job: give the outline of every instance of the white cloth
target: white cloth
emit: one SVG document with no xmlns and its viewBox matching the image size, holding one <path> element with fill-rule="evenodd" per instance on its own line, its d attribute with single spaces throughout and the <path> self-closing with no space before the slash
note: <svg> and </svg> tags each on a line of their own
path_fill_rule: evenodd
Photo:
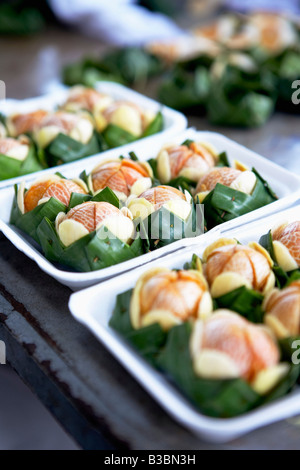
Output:
<svg viewBox="0 0 300 470">
<path fill-rule="evenodd" d="M 161 14 L 149 12 L 147 9 L 135 4 L 135 0 L 49 0 L 52 8 L 57 17 L 64 22 L 77 27 L 84 33 L 104 40 L 111 43 L 123 46 L 135 45 L 139 46 L 152 41 L 169 39 L 181 36 L 185 34 L 172 20 Z"/>
<path fill-rule="evenodd" d="M 300 12 L 300 7 L 299 0 L 243 0 L 241 3 L 241 0 L 226 0 L 225 4 L 229 8 L 240 11 L 249 12 L 257 10 L 264 10 L 290 13 L 299 14 Z"/>
</svg>

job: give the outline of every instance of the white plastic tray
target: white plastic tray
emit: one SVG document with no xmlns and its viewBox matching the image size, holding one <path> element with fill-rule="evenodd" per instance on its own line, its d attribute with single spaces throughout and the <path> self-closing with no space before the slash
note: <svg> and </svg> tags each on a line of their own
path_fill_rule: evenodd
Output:
<svg viewBox="0 0 300 470">
<path fill-rule="evenodd" d="M 0 190 L 0 229 L 14 245 L 37 263 L 42 270 L 63 284 L 74 290 L 81 289 L 118 275 L 172 252 L 187 246 L 198 244 L 203 236 L 176 241 L 172 244 L 136 258 L 101 270 L 87 273 L 81 273 L 65 271 L 57 268 L 44 257 L 28 240 L 25 235 L 9 224 L 10 212 L 14 195 L 13 186 Z M 190 129 L 178 135 L 172 140 L 176 143 L 180 143 L 187 139 L 205 140 L 215 145 L 219 152 L 226 150 L 231 161 L 238 159 L 250 167 L 254 166 L 268 181 L 279 197 L 279 200 L 267 206 L 223 224 L 222 230 L 228 229 L 267 215 L 287 207 L 300 197 L 300 178 L 266 159 L 225 137 L 220 134 Z M 145 141 L 130 145 L 129 150 L 133 149 L 142 160 L 146 160 L 156 155 L 161 147 L 166 141 L 162 135 L 159 140 L 153 141 L 151 146 L 145 145 Z M 75 177 L 84 169 L 90 172 L 97 162 L 107 157 L 108 151 L 105 156 L 93 157 L 92 161 L 83 160 L 66 166 L 63 174 L 67 177 Z M 116 156 L 120 155 L 120 148 L 110 153 Z M 213 229 L 209 233 L 210 235 L 217 229 Z"/>
<path fill-rule="evenodd" d="M 117 295 L 133 287 L 141 274 L 147 269 L 157 266 L 162 266 L 172 268 L 182 268 L 185 262 L 190 261 L 193 251 L 201 256 L 205 247 L 220 236 L 237 237 L 243 244 L 253 240 L 256 241 L 281 219 L 299 220 L 300 212 L 300 204 L 297 207 L 266 218 L 258 222 L 253 222 L 237 229 L 231 230 L 221 233 L 216 232 L 208 239 L 206 234 L 194 249 L 190 247 L 151 263 L 145 267 L 137 269 L 119 277 L 72 295 L 69 304 L 70 311 L 75 318 L 89 328 L 92 332 L 167 412 L 181 424 L 207 441 L 218 443 L 226 442 L 262 426 L 296 415 L 300 413 L 300 392 L 299 388 L 283 398 L 236 418 L 224 419 L 209 418 L 203 415 L 198 411 L 158 372 L 153 368 L 124 340 L 114 330 L 109 327 L 108 323 L 114 309 Z"/>
<path fill-rule="evenodd" d="M 151 136 L 141 139 L 137 141 L 150 146 L 160 137 L 167 139 L 176 134 L 184 130 L 187 126 L 187 119 L 183 114 L 174 110 L 136 92 L 122 85 L 111 82 L 99 82 L 96 87 L 99 91 L 107 94 L 118 100 L 127 100 L 137 104 L 143 109 L 157 112 L 161 109 L 164 119 L 164 129 L 160 132 Z M 30 112 L 39 109 L 51 110 L 65 102 L 69 88 L 60 85 L 57 89 L 46 95 L 39 97 L 23 100 L 6 99 L 0 101 L 0 113 L 7 115 L 17 112 Z M 15 184 L 25 179 L 27 180 L 38 177 L 40 173 L 45 174 L 57 171 L 64 172 L 68 168 L 72 167 L 72 163 L 68 163 L 32 174 L 2 181 L 0 181 L 0 188 Z M 120 154 L 127 149 L 131 150 L 132 144 L 118 147 L 116 151 L 107 151 L 96 155 L 104 155 L 108 156 L 112 153 Z M 92 157 L 94 156 L 79 160 L 79 164 L 87 165 L 91 162 L 97 161 L 97 157 Z M 91 163 L 94 167 L 96 163 Z"/>
</svg>

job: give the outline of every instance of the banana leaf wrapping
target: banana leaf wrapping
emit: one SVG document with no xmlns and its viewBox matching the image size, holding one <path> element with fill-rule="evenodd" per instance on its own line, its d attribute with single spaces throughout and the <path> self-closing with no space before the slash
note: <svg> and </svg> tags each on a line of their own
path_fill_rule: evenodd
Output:
<svg viewBox="0 0 300 470">
<path fill-rule="evenodd" d="M 255 187 L 251 195 L 248 195 L 244 193 L 225 186 L 219 183 L 216 185 L 215 189 L 208 194 L 203 201 L 206 224 L 208 230 L 215 226 L 233 219 L 276 201 L 277 197 L 266 182 L 253 167 L 252 171 L 256 174 L 257 180 Z"/>
<path fill-rule="evenodd" d="M 46 165 L 50 167 L 72 162 L 98 153 L 103 150 L 99 139 L 95 131 L 87 144 L 83 144 L 62 133 L 58 134 L 54 140 L 43 150 L 39 149 L 40 159 L 44 161 Z"/>
<path fill-rule="evenodd" d="M 300 80 L 300 46 L 292 48 L 289 48 L 277 55 L 267 59 L 263 65 L 266 68 L 272 71 L 276 85 L 276 88 L 278 92 L 278 98 L 276 106 L 279 110 L 296 114 L 300 114 L 300 107 L 296 105 L 292 98 L 294 93 L 297 101 L 300 97 L 300 94 L 293 85 L 293 83 Z M 299 81 L 296 85 L 299 90 Z"/>
<path fill-rule="evenodd" d="M 35 149 L 34 145 L 31 145 L 27 156 L 25 160 L 21 161 L 7 156 L 3 154 L 0 154 L 0 181 L 32 173 L 43 170 L 43 167 L 39 161 L 38 161 L 36 149 Z"/>
<path fill-rule="evenodd" d="M 204 216 L 202 206 L 192 203 L 190 215 L 188 217 L 185 221 L 174 214 L 167 209 L 163 207 L 151 214 L 145 219 L 136 221 L 137 226 L 141 234 L 143 240 L 145 252 L 154 250 L 168 245 L 178 240 L 185 238 L 192 238 L 200 235 L 204 233 Z"/>
<path fill-rule="evenodd" d="M 159 89 L 158 96 L 159 100 L 164 104 L 174 109 L 187 111 L 197 114 L 204 114 L 206 102 L 208 98 L 210 86 L 210 79 L 208 70 L 205 68 L 200 66 L 193 72 L 185 70 L 180 67 L 175 68 L 163 81 Z"/>
<path fill-rule="evenodd" d="M 292 362 L 292 351 L 294 352 L 292 341 L 299 340 L 300 347 L 300 336 L 279 342 L 282 353 L 282 359 L 291 363 L 288 374 L 266 395 L 262 396 L 255 392 L 249 384 L 242 379 L 205 379 L 197 377 L 194 372 L 190 352 L 190 338 L 192 330 L 192 323 L 186 322 L 172 328 L 167 332 L 163 331 L 158 323 L 135 331 L 132 327 L 130 317 L 130 304 L 133 288 L 123 293 L 118 295 L 114 312 L 108 324 L 123 337 L 149 362 L 164 373 L 170 381 L 184 393 L 200 411 L 212 417 L 227 418 L 237 416 L 285 395 L 293 388 L 299 378 L 300 372 L 300 366 Z M 197 255 L 193 255 L 191 263 L 186 264 L 184 269 L 199 269 Z M 235 295 L 235 302 L 246 302 L 247 291 L 242 295 Z"/>
<path fill-rule="evenodd" d="M 69 210 L 74 207 L 85 202 L 91 201 L 96 202 L 107 202 L 113 205 L 118 208 L 120 207 L 120 202 L 118 198 L 114 192 L 108 187 L 106 187 L 94 196 L 90 194 L 88 194 L 72 193 L 71 196 L 69 204 L 68 209 Z"/>
<path fill-rule="evenodd" d="M 141 136 L 137 137 L 127 131 L 116 125 L 110 124 L 104 129 L 100 135 L 102 140 L 103 140 L 108 148 L 113 148 L 133 142 L 142 138 L 150 136 L 155 134 L 163 130 L 164 125 L 162 113 L 158 112 L 153 121 L 150 123 Z"/>
<path fill-rule="evenodd" d="M 126 339 L 132 346 L 136 348 L 143 357 L 151 363 L 154 364 L 160 348 L 164 345 L 166 338 L 166 334 L 162 329 L 159 324 L 155 324 L 136 330 L 132 327 L 130 318 L 129 309 L 130 301 L 133 291 L 132 289 L 119 295 L 118 294 L 116 305 L 112 316 L 109 322 L 110 327 L 114 329 Z"/>
<path fill-rule="evenodd" d="M 50 198 L 50 200 L 44 203 L 39 205 L 31 211 L 24 214 L 22 214 L 18 206 L 17 199 L 18 188 L 15 184 L 15 196 L 13 202 L 10 218 L 10 223 L 18 228 L 30 236 L 39 244 L 39 238 L 37 232 L 37 230 L 44 217 L 47 217 L 49 221 L 54 221 L 56 217 L 59 212 L 66 212 L 67 208 L 63 203 L 54 198 Z"/>
<path fill-rule="evenodd" d="M 276 92 L 272 75 L 267 71 L 261 71 L 252 73 L 242 71 L 237 67 L 227 64 L 223 75 L 219 78 L 215 77 L 211 79 L 211 91 L 207 103 L 208 117 L 211 123 L 218 125 L 223 125 L 243 127 L 255 127 L 263 125 L 269 118 L 274 110 L 276 99 Z"/>
<path fill-rule="evenodd" d="M 276 278 L 277 287 L 282 288 L 288 286 L 292 282 L 300 279 L 300 269 L 293 270 L 289 272 L 285 272 L 277 263 L 276 257 L 274 252 L 272 234 L 270 229 L 269 232 L 261 237 L 259 241 L 260 245 L 262 245 L 269 253 L 275 264 L 273 268 L 274 273 Z"/>
<path fill-rule="evenodd" d="M 64 246 L 60 240 L 55 228 L 54 219 L 50 220 L 46 215 L 40 223 L 36 230 L 38 242 L 41 246 L 45 256 L 50 261 L 55 262 L 65 267 L 82 272 L 88 272 L 102 269 L 139 256 L 144 253 L 143 246 L 143 242 L 138 233 L 131 245 L 126 244 L 116 237 L 104 226 L 98 230 L 88 234 L 67 247 Z M 68 210 L 77 205 L 87 201 L 107 202 L 114 205 L 119 209 L 119 201 L 115 194 L 107 187 L 95 196 L 72 193 Z"/>
<path fill-rule="evenodd" d="M 12 2 L 3 2 L 0 6 L 0 35 L 17 36 L 25 36 L 39 33 L 44 28 L 46 23 L 40 10 L 36 8 L 35 2 L 29 2 L 16 1 Z"/>
<path fill-rule="evenodd" d="M 136 238 L 131 245 L 126 244 L 112 234 L 106 227 L 102 227 L 97 231 L 90 233 L 67 247 L 62 244 L 55 229 L 55 224 L 45 217 L 38 227 L 37 234 L 39 242 L 46 257 L 49 261 L 56 262 L 65 267 L 81 272 L 88 272 L 102 269 L 139 256 L 143 254 L 143 245 L 140 236 Z"/>
<path fill-rule="evenodd" d="M 88 86 L 93 86 L 97 80 L 107 80 L 114 81 L 130 85 L 139 83 L 143 83 L 151 77 L 159 74 L 164 68 L 161 60 L 155 56 L 139 48 L 130 47 L 111 52 L 100 58 L 86 58 L 79 62 L 70 65 L 64 68 L 63 73 L 63 80 L 66 85 L 72 86 L 78 84 L 82 84 Z"/>
<path fill-rule="evenodd" d="M 264 313 L 262 307 L 263 295 L 253 289 L 249 289 L 244 286 L 242 286 L 220 297 L 214 299 L 216 309 L 217 308 L 223 308 L 231 310 L 238 313 L 250 321 L 254 323 L 262 323 L 263 321 Z"/>
<path fill-rule="evenodd" d="M 176 326 L 169 331 L 166 344 L 157 360 L 159 366 L 182 392 L 186 395 L 201 412 L 213 417 L 224 418 L 228 418 L 240 415 L 268 402 L 279 398 L 287 394 L 295 385 L 299 376 L 300 367 L 292 364 L 288 373 L 273 390 L 263 397 L 255 392 L 248 383 L 241 379 L 220 380 L 220 379 L 211 380 L 199 378 L 195 375 L 189 350 L 189 345 L 192 326 L 189 322 Z"/>
</svg>

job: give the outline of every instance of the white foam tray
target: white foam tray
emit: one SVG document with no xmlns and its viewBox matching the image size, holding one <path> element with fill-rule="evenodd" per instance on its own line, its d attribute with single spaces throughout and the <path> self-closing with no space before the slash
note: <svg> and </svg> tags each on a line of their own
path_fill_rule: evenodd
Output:
<svg viewBox="0 0 300 470">
<path fill-rule="evenodd" d="M 182 268 L 185 262 L 190 261 L 194 252 L 201 256 L 205 247 L 220 236 L 236 237 L 241 243 L 247 243 L 252 240 L 256 241 L 281 219 L 295 220 L 300 218 L 300 205 L 294 208 L 266 218 L 258 222 L 253 222 L 237 229 L 220 232 L 215 231 L 211 237 L 204 236 L 196 247 L 190 247 L 149 264 L 124 275 L 72 295 L 69 304 L 70 310 L 75 319 L 85 325 L 106 347 L 149 393 L 174 419 L 206 441 L 218 443 L 226 442 L 262 426 L 300 414 L 300 392 L 299 387 L 287 396 L 236 418 L 220 419 L 206 417 L 194 408 L 185 397 L 170 384 L 164 376 L 153 368 L 118 334 L 109 327 L 108 323 L 114 309 L 117 295 L 134 287 L 137 280 L 144 271 L 155 266 L 162 266 L 172 268 Z"/>
<path fill-rule="evenodd" d="M 176 241 L 172 244 L 136 258 L 98 271 L 83 273 L 65 271 L 56 267 L 51 263 L 38 251 L 38 247 L 33 246 L 25 235 L 9 224 L 10 212 L 14 195 L 14 187 L 9 187 L 0 190 L 0 229 L 14 245 L 37 263 L 42 270 L 63 284 L 75 290 L 84 288 L 142 265 L 153 260 L 187 246 L 198 244 L 203 236 Z M 300 178 L 279 166 L 238 144 L 220 134 L 189 129 L 172 139 L 176 143 L 181 143 L 188 138 L 196 140 L 205 140 L 213 144 L 220 152 L 226 150 L 231 163 L 237 159 L 249 166 L 254 166 L 268 181 L 279 197 L 278 201 L 231 221 L 222 224 L 222 230 L 228 229 L 262 217 L 287 207 L 300 197 Z M 129 150 L 134 150 L 143 162 L 156 155 L 161 147 L 166 141 L 162 135 L 159 140 L 153 141 L 150 147 L 143 141 L 130 146 Z M 91 171 L 95 165 L 95 161 L 84 160 L 68 165 L 63 174 L 67 177 L 75 177 L 84 169 Z M 107 158 L 107 154 L 96 158 L 97 162 Z M 116 156 L 121 155 L 119 150 L 112 152 Z M 218 228 L 209 231 L 210 235 Z"/>
<path fill-rule="evenodd" d="M 161 110 L 164 118 L 164 129 L 160 132 L 151 136 L 141 139 L 137 142 L 143 142 L 143 144 L 151 147 L 154 142 L 162 136 L 165 140 L 182 131 L 187 127 L 187 119 L 182 113 L 178 112 L 122 85 L 116 83 L 103 81 L 98 83 L 96 87 L 99 91 L 107 94 L 118 100 L 127 100 L 137 104 L 143 109 L 157 112 Z M 69 88 L 62 86 L 58 86 L 55 90 L 43 96 L 29 99 L 22 100 L 8 99 L 0 101 L 0 113 L 8 115 L 18 112 L 27 113 L 39 109 L 52 110 L 59 105 L 63 104 L 66 100 Z M 36 178 L 41 174 L 52 173 L 56 171 L 65 172 L 67 169 L 72 167 L 72 163 L 68 163 L 32 174 L 6 180 L 0 182 L 0 188 L 15 184 L 25 179 L 27 180 Z M 107 156 L 116 153 L 120 155 L 123 152 L 130 151 L 133 145 L 131 144 L 118 147 L 116 151 L 108 151 L 100 153 L 95 156 L 87 157 L 77 162 L 81 165 L 84 164 L 95 166 L 93 162 L 97 162 L 99 155 Z"/>
</svg>

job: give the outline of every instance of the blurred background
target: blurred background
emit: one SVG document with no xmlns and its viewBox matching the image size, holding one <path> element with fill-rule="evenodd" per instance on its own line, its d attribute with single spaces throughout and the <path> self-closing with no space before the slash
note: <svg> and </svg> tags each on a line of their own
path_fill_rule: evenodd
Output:
<svg viewBox="0 0 300 470">
<path fill-rule="evenodd" d="M 300 73 L 300 0 L 175 0 L 48 0 L 0 1 L 0 79 L 6 83 L 7 98 L 25 98 L 42 94 L 55 89 L 60 84 L 93 86 L 97 80 L 113 80 L 134 88 L 188 115 L 190 125 L 221 132 L 294 171 L 300 172 L 299 104 Z M 73 449 L 77 447 L 34 396 L 8 366 L 0 366 L 0 449 Z"/>
</svg>

